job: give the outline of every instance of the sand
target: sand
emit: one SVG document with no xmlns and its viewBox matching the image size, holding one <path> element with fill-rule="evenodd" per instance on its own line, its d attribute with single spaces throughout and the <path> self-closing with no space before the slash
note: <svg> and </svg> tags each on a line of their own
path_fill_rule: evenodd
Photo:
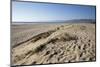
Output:
<svg viewBox="0 0 100 67">
<path fill-rule="evenodd" d="M 80 62 L 87 61 L 95 61 L 96 59 L 95 50 L 96 46 L 95 39 L 95 24 L 87 23 L 80 23 L 76 24 L 34 24 L 24 25 L 26 24 L 18 25 L 12 25 L 12 31 L 11 42 L 12 50 L 12 65 L 26 65 L 43 64 L 60 63 Z"/>
</svg>

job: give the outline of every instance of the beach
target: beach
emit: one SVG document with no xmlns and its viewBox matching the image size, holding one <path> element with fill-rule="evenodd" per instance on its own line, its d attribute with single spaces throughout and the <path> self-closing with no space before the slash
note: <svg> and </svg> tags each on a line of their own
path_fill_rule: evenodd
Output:
<svg viewBox="0 0 100 67">
<path fill-rule="evenodd" d="M 72 24 L 67 23 L 55 24 L 51 24 L 45 23 L 47 24 L 22 24 L 16 25 L 12 24 L 11 27 L 11 49 L 12 65 L 26 65 L 43 64 L 61 63 L 81 62 L 90 61 L 95 61 L 96 59 L 96 37 L 95 24 L 89 23 L 70 23 Z"/>
</svg>

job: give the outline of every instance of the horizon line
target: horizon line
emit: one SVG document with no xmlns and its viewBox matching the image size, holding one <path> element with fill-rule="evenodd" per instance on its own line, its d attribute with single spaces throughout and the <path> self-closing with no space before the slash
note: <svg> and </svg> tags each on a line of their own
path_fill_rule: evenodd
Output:
<svg viewBox="0 0 100 67">
<path fill-rule="evenodd" d="M 64 22 L 68 21 L 81 20 L 89 20 L 96 21 L 96 19 L 73 19 L 71 20 L 57 20 L 45 21 L 11 21 L 14 23 L 22 22 L 22 23 L 26 22 L 24 23 L 30 23 L 39 22 L 37 23 L 45 22 L 43 23 L 48 22 Z"/>
</svg>

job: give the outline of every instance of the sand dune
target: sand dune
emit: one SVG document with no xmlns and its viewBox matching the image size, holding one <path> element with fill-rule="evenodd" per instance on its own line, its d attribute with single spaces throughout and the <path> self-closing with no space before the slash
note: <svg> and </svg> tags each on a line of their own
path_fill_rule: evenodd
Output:
<svg viewBox="0 0 100 67">
<path fill-rule="evenodd" d="M 12 39 L 11 45 L 12 43 L 12 64 L 15 65 L 22 65 L 39 64 L 57 63 L 71 62 L 86 61 L 94 61 L 96 60 L 95 56 L 95 24 L 86 23 L 82 24 L 80 23 L 78 24 L 57 24 L 59 25 L 52 24 L 38 25 L 34 25 L 24 26 L 26 25 L 15 26 L 13 27 L 12 25 L 12 36 L 11 41 Z"/>
</svg>

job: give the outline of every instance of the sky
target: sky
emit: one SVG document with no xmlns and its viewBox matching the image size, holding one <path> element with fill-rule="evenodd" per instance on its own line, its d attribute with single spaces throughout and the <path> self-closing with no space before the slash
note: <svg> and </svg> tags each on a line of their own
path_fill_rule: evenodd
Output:
<svg viewBox="0 0 100 67">
<path fill-rule="evenodd" d="M 95 15 L 96 9 L 95 11 L 95 6 L 88 6 L 84 5 L 86 6 L 78 5 L 62 4 L 47 3 L 43 3 L 29 2 L 24 2 L 12 1 L 12 21 L 15 22 L 42 22 L 46 21 L 44 22 L 58 21 L 62 20 L 63 21 L 77 19 L 95 19 Z"/>
</svg>

